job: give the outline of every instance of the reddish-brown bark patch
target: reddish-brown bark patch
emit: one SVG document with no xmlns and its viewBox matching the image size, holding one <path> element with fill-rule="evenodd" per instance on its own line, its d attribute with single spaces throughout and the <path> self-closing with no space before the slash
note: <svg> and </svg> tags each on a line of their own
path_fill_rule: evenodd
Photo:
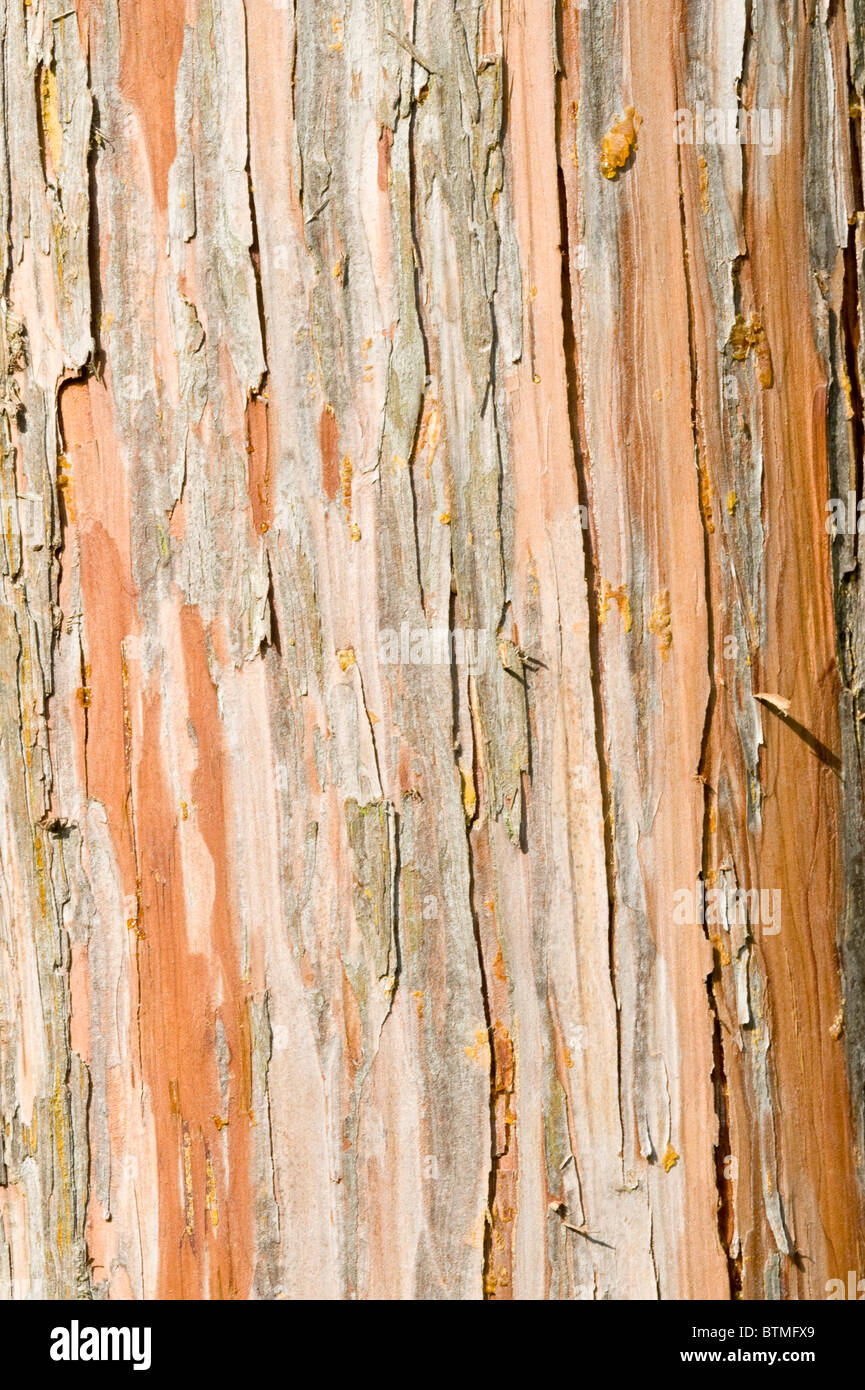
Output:
<svg viewBox="0 0 865 1390">
<path fill-rule="evenodd" d="M 168 174 L 176 152 L 174 102 L 177 73 L 183 45 L 185 6 L 176 0 L 120 0 L 121 51 L 120 90 L 133 106 L 143 129 L 152 175 L 155 196 L 161 211 L 166 207 Z"/>
</svg>

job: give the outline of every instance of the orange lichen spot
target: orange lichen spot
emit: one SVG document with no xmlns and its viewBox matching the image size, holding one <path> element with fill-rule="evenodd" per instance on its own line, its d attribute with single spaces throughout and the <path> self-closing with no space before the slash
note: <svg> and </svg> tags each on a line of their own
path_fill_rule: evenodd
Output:
<svg viewBox="0 0 865 1390">
<path fill-rule="evenodd" d="M 671 1170 L 679 1160 L 679 1156 L 672 1144 L 668 1142 L 662 1161 L 664 1169 L 667 1173 Z"/>
<path fill-rule="evenodd" d="M 498 980 L 503 983 L 507 983 L 507 978 L 500 946 L 492 966 L 493 972 Z"/>
<path fill-rule="evenodd" d="M 216 1115 L 212 1117 L 214 1124 L 218 1131 L 220 1131 L 229 1124 L 229 1119 Z"/>
<path fill-rule="evenodd" d="M 537 373 L 533 373 L 532 378 L 533 383 L 537 385 L 541 383 L 541 377 Z"/>
<path fill-rule="evenodd" d="M 331 51 L 341 51 L 343 46 L 343 30 L 341 18 L 337 15 L 333 15 L 331 21 L 333 40 L 329 46 Z"/>
<path fill-rule="evenodd" d="M 451 515 L 449 511 L 444 511 L 440 514 L 439 519 L 440 523 L 444 525 L 449 525 L 451 522 Z"/>
<path fill-rule="evenodd" d="M 570 1050 L 567 1046 L 563 1046 L 563 1056 L 566 1067 L 570 1069 L 575 1065 Z"/>
<path fill-rule="evenodd" d="M 635 112 L 634 106 L 627 106 L 624 115 L 615 119 L 611 128 L 602 139 L 601 170 L 606 179 L 614 179 L 622 168 L 626 165 L 637 145 L 637 135 L 643 119 Z"/>
<path fill-rule="evenodd" d="M 749 352 L 753 348 L 756 360 L 756 369 L 759 382 L 765 388 L 770 388 L 773 383 L 773 372 L 771 354 L 766 334 L 758 314 L 753 311 L 747 323 L 742 314 L 737 314 L 728 340 L 734 360 L 745 361 Z"/>
<path fill-rule="evenodd" d="M 844 1010 L 842 1006 L 837 1013 L 829 1029 L 830 1036 L 836 1041 L 840 1038 L 844 1029 Z"/>
<path fill-rule="evenodd" d="M 259 525 L 259 531 L 263 534 L 269 532 L 269 524 L 265 521 L 261 521 Z"/>
<path fill-rule="evenodd" d="M 85 685 L 78 688 L 76 692 L 76 697 L 79 704 L 86 709 L 90 707 L 92 699 L 92 691 L 90 686 Z"/>
<path fill-rule="evenodd" d="M 337 656 L 341 668 L 344 672 L 354 666 L 356 658 L 354 649 L 351 647 L 339 650 Z"/>
<path fill-rule="evenodd" d="M 332 269 L 332 276 L 334 280 L 339 280 L 342 275 L 343 269 L 343 262 L 341 258 L 335 264 Z"/>
<path fill-rule="evenodd" d="M 649 621 L 649 630 L 658 638 L 661 650 L 662 659 L 666 660 L 672 641 L 670 601 L 669 590 L 665 589 L 655 595 Z"/>
<path fill-rule="evenodd" d="M 424 1014 L 424 1005 L 423 992 L 420 990 L 414 990 L 410 993 L 416 1004 L 418 1019 L 422 1021 Z"/>
</svg>

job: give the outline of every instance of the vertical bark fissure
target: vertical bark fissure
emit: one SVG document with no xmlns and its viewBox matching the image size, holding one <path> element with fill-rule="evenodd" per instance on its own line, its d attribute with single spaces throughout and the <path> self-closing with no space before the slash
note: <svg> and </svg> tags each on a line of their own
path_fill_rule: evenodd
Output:
<svg viewBox="0 0 865 1390">
<path fill-rule="evenodd" d="M 607 725 L 599 616 L 602 598 L 596 550 L 594 509 L 592 504 L 589 460 L 581 426 L 580 353 L 575 331 L 568 202 L 562 160 L 565 123 L 563 80 L 567 72 L 561 65 L 556 80 L 557 161 L 563 319 L 562 327 L 564 347 L 569 430 L 581 515 L 582 548 L 585 566 L 588 622 L 588 657 L 594 733 L 602 811 L 602 827 L 607 898 L 606 934 L 611 988 L 615 1002 L 618 1108 L 620 1124 L 625 1127 L 620 1080 L 622 1073 L 622 1029 L 621 1004 L 616 965 L 616 915 L 617 905 L 615 851 L 613 828 L 612 775 L 607 746 Z M 561 40 L 562 9 L 560 0 L 556 0 L 556 20 L 559 42 L 560 66 L 563 61 L 564 46 Z"/>
<path fill-rule="evenodd" d="M 715 672 L 715 600 L 711 561 L 709 520 L 701 496 L 702 479 L 707 475 L 708 463 L 703 457 L 697 384 L 698 362 L 694 331 L 694 311 L 691 262 L 685 201 L 681 147 L 676 148 L 680 229 L 688 319 L 688 338 L 691 424 L 693 439 L 695 474 L 694 501 L 701 519 L 703 576 L 707 615 L 707 639 L 706 660 L 709 685 L 696 778 L 701 784 L 703 805 L 700 874 L 701 893 L 713 867 L 709 828 L 711 806 L 710 799 L 717 792 L 707 782 L 709 742 L 718 700 Z M 741 1291 L 741 1252 L 737 1258 L 731 1252 L 731 1231 L 733 1227 L 730 1183 L 725 1173 L 725 1163 L 731 1152 L 728 1112 L 729 1100 L 724 1058 L 721 1016 L 715 989 L 721 978 L 721 961 L 718 946 L 713 942 L 703 913 L 703 933 L 712 950 L 712 970 L 706 980 L 707 1004 L 712 1033 L 712 1084 L 718 1132 L 713 1144 L 715 1178 L 718 1194 L 718 1234 L 726 1259 L 731 1299 L 739 1298 Z"/>
</svg>

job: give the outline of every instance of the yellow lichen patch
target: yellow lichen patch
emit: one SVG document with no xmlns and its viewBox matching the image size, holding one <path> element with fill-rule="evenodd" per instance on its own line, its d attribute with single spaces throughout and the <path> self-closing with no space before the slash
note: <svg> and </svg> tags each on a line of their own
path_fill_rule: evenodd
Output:
<svg viewBox="0 0 865 1390">
<path fill-rule="evenodd" d="M 715 935 L 710 937 L 710 942 L 718 956 L 718 962 L 722 968 L 730 965 L 731 959 L 724 942 L 720 936 Z"/>
<path fill-rule="evenodd" d="M 678 1161 L 679 1156 L 672 1144 L 668 1142 L 662 1161 L 664 1169 L 667 1173 L 673 1168 Z"/>
<path fill-rule="evenodd" d="M 424 1014 L 424 1003 L 423 992 L 420 990 L 414 990 L 410 993 L 416 1004 L 418 1019 L 422 1021 Z"/>
<path fill-rule="evenodd" d="M 731 489 L 727 495 L 726 504 L 728 512 L 731 516 L 734 513 L 738 503 L 738 499 L 735 490 Z"/>
<path fill-rule="evenodd" d="M 465 1046 L 464 1050 L 467 1057 L 471 1060 L 480 1064 L 485 1070 L 489 1070 L 491 1058 L 491 1052 L 489 1040 L 486 1029 L 477 1028 L 473 1044 Z"/>
<path fill-rule="evenodd" d="M 460 764 L 459 769 L 462 787 L 462 797 L 466 819 L 469 823 L 473 820 L 477 809 L 477 797 L 472 767 Z"/>
<path fill-rule="evenodd" d="M 65 454 L 59 453 L 57 457 L 57 487 L 63 499 L 67 517 L 70 523 L 75 523 L 75 511 L 73 502 L 72 479 L 69 469 L 69 460 Z"/>
<path fill-rule="evenodd" d="M 342 459 L 341 470 L 341 493 L 343 506 L 347 513 L 350 514 L 352 501 L 352 481 L 353 467 L 351 458 L 347 455 Z"/>
<path fill-rule="evenodd" d="M 192 1235 L 194 1231 L 194 1208 L 191 1145 L 191 1140 L 188 1129 L 184 1126 L 183 1141 L 183 1168 L 184 1190 L 185 1228 L 186 1233 Z"/>
<path fill-rule="evenodd" d="M 56 75 L 51 68 L 45 67 L 42 71 L 40 85 L 42 124 L 46 146 L 46 152 L 50 154 L 55 172 L 59 170 L 62 154 L 62 128 L 59 117 L 58 85 Z"/>
<path fill-rule="evenodd" d="M 666 660 L 673 640 L 671 628 L 671 616 L 669 590 L 665 589 L 655 595 L 649 621 L 649 630 L 658 638 L 661 651 L 662 659 Z"/>
<path fill-rule="evenodd" d="M 358 542 L 361 538 L 361 533 L 360 528 L 357 523 L 352 523 L 350 530 L 350 534 L 352 541 Z"/>
<path fill-rule="evenodd" d="M 367 361 L 367 355 L 372 347 L 373 339 L 369 337 L 363 341 L 362 349 L 364 380 L 368 382 L 373 381 L 374 369 L 373 364 Z"/>
<path fill-rule="evenodd" d="M 712 513 L 712 504 L 713 490 L 707 467 L 704 462 L 700 467 L 700 501 L 706 530 L 709 534 L 713 534 L 715 529 Z"/>
<path fill-rule="evenodd" d="M 206 1182 L 205 1205 L 210 1215 L 212 1226 L 216 1228 L 219 1222 L 216 1185 L 211 1161 L 209 1155 L 206 1160 Z"/>
<path fill-rule="evenodd" d="M 843 1005 L 838 1011 L 829 1029 L 830 1035 L 834 1040 L 838 1040 L 842 1035 L 844 1028 L 844 1010 Z"/>
<path fill-rule="evenodd" d="M 708 213 L 709 208 L 708 191 L 708 168 L 707 163 L 704 157 L 700 156 L 698 160 L 699 174 L 699 190 L 702 210 L 704 214 Z"/>
<path fill-rule="evenodd" d="M 337 656 L 341 669 L 345 672 L 355 664 L 355 653 L 354 648 L 350 647 L 345 649 L 341 649 L 337 652 Z"/>
<path fill-rule="evenodd" d="M 438 408 L 438 402 L 435 397 L 429 396 L 425 402 L 418 439 L 416 454 L 418 459 L 426 452 L 425 477 L 429 477 L 430 469 L 434 461 L 441 433 L 441 419 Z"/>
<path fill-rule="evenodd" d="M 615 589 L 604 579 L 599 609 L 599 621 L 603 626 L 608 615 L 611 600 L 615 602 L 623 621 L 624 631 L 628 634 L 632 628 L 632 616 L 630 604 L 624 583 Z"/>
<path fill-rule="evenodd" d="M 734 360 L 745 361 L 752 347 L 755 353 L 757 375 L 761 385 L 767 389 L 773 385 L 773 374 L 771 354 L 766 334 L 758 314 L 753 311 L 747 323 L 741 314 L 737 314 L 728 340 Z"/>
<path fill-rule="evenodd" d="M 449 511 L 444 511 L 439 515 L 439 520 L 442 525 L 449 525 L 451 522 L 451 515 Z"/>
<path fill-rule="evenodd" d="M 637 135 L 643 119 L 635 112 L 634 106 L 627 106 L 624 116 L 616 118 L 611 128 L 602 139 L 601 170 L 606 179 L 613 179 L 627 163 L 637 145 Z"/>
</svg>

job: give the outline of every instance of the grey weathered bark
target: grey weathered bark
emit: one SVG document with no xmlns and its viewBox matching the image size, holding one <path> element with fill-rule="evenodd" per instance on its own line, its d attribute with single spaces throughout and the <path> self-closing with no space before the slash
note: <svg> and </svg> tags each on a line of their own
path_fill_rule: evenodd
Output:
<svg viewBox="0 0 865 1390">
<path fill-rule="evenodd" d="M 0 661 L 0 1297 L 816 1298 L 863 1263 L 862 1177 L 865 987 L 862 730 L 865 626 L 854 509 L 862 490 L 863 4 L 812 0 L 417 0 L 3 0 L 0 219 L 4 232 Z M 442 654 L 441 631 L 467 635 Z"/>
</svg>

